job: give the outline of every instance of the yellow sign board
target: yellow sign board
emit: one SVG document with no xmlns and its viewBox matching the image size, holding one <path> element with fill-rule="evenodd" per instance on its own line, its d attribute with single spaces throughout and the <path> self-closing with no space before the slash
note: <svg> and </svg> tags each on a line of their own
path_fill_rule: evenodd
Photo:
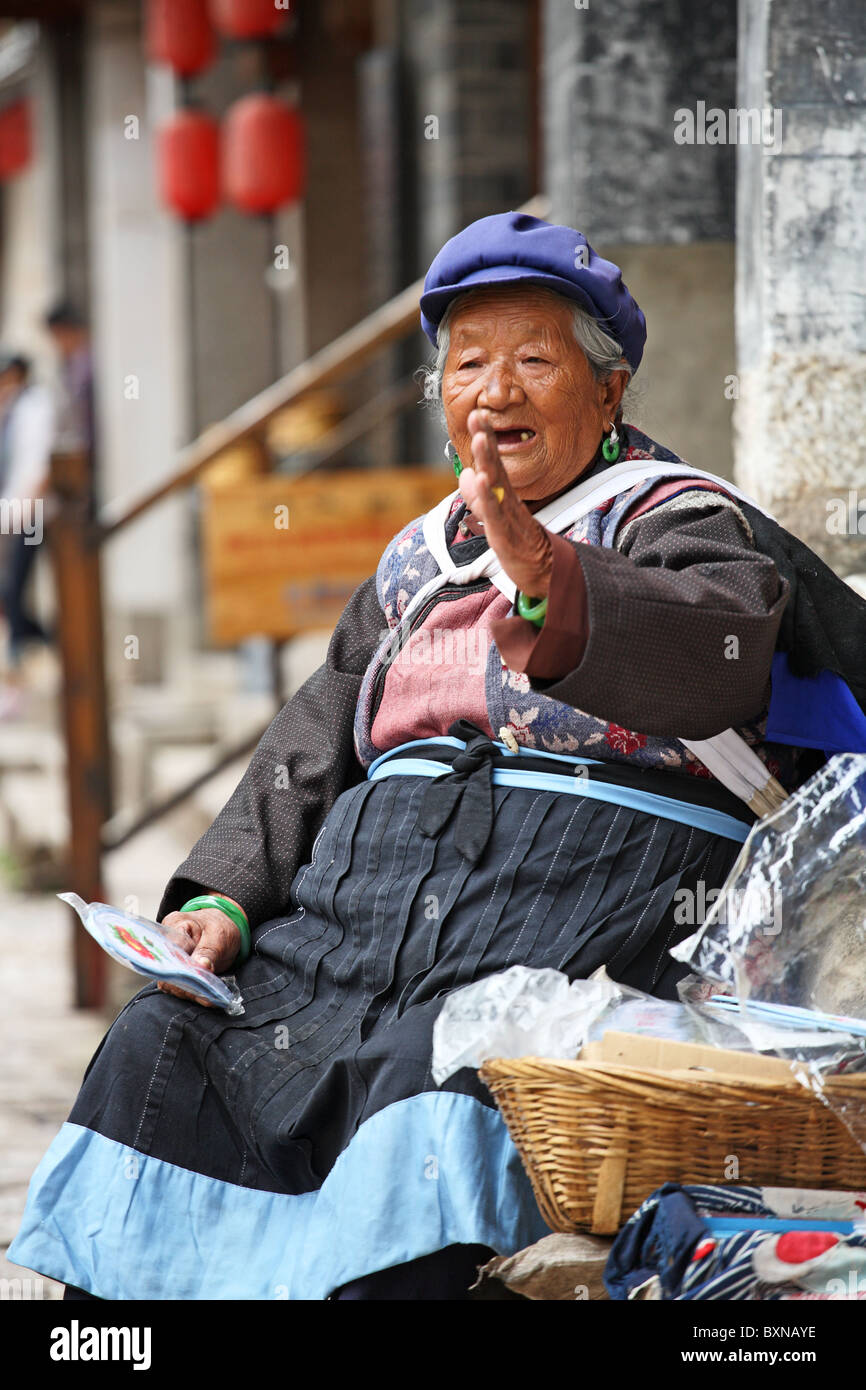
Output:
<svg viewBox="0 0 866 1390">
<path fill-rule="evenodd" d="M 209 628 L 213 642 L 228 646 L 255 634 L 283 639 L 310 629 L 333 627 L 355 588 L 374 572 L 386 544 L 409 521 L 425 513 L 454 486 L 444 468 L 407 467 L 403 468 L 319 471 L 296 478 L 279 474 L 259 475 L 238 483 L 203 490 L 203 548 Z"/>
</svg>

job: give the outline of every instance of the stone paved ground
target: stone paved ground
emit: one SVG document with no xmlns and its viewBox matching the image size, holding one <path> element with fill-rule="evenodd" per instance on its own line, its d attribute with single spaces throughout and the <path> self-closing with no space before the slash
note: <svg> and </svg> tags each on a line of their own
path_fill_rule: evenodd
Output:
<svg viewBox="0 0 866 1390">
<path fill-rule="evenodd" d="M 103 1013 L 72 1008 L 71 930 L 69 909 L 51 893 L 29 894 L 0 889 L 0 1142 L 0 1280 L 33 1278 L 32 1273 L 11 1265 L 4 1255 L 19 1225 L 31 1174 L 71 1109 L 87 1063 L 113 1017 L 144 982 L 140 976 L 109 960 L 108 1003 Z M 237 782 L 244 765 L 236 762 L 225 772 L 219 788 L 211 786 L 207 794 L 215 804 L 193 817 L 188 809 L 163 819 L 105 860 L 106 899 L 148 916 L 155 916 L 165 882 Z M 31 1297 L 54 1298 L 62 1295 L 62 1285 L 44 1279 L 27 1287 Z M 0 1299 L 18 1291 L 0 1282 Z"/>
<path fill-rule="evenodd" d="M 28 896 L 0 891 L 0 1021 L 0 1154 L 0 1279 L 25 1279 L 33 1274 L 9 1263 L 4 1256 L 19 1224 L 30 1176 L 69 1111 L 85 1067 L 106 1026 L 103 1016 L 71 1008 L 68 916 L 64 905 L 51 896 Z M 33 1297 L 56 1298 L 62 1294 L 62 1286 L 47 1278 L 21 1290 Z"/>
<path fill-rule="evenodd" d="M 109 1006 L 104 1014 L 73 1009 L 69 910 L 52 894 L 15 893 L 6 884 L 5 870 L 29 844 L 63 845 L 66 833 L 62 743 L 57 732 L 57 708 L 49 690 L 32 696 L 24 718 L 0 724 L 0 1299 L 21 1294 L 48 1299 L 61 1297 L 62 1285 L 10 1264 L 4 1256 L 20 1222 L 30 1177 L 69 1112 L 90 1057 L 113 1016 L 142 983 L 141 978 L 110 961 Z M 234 762 L 187 801 L 105 859 L 105 888 L 108 901 L 154 916 L 167 879 L 231 794 L 249 759 Z M 198 746 L 188 739 L 152 749 L 148 766 L 151 794 L 164 794 L 214 760 L 213 746 Z M 262 726 L 270 716 L 269 700 L 233 697 L 231 689 L 214 689 L 218 730 L 226 743 Z M 314 632 L 290 645 L 286 673 L 288 690 L 293 690 L 323 661 L 328 635 Z M 143 789 L 133 776 L 136 749 L 131 748 L 116 710 L 113 723 L 120 801 L 134 807 Z M 184 707 L 175 690 L 150 692 L 170 719 Z M 21 1288 L 1 1281 L 32 1280 Z M 147 692 L 132 692 L 141 705 Z"/>
</svg>

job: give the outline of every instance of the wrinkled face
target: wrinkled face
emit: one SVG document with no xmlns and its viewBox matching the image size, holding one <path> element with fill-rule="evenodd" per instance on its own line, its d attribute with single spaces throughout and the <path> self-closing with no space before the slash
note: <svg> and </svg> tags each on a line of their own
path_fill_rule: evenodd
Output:
<svg viewBox="0 0 866 1390">
<path fill-rule="evenodd" d="M 471 463 L 467 418 L 473 409 L 486 407 L 497 436 L 500 455 L 513 487 L 523 501 L 539 500 L 559 492 L 588 466 L 616 413 L 628 375 L 615 371 L 607 383 L 598 382 L 574 336 L 572 312 L 567 301 L 537 286 L 478 289 L 457 305 L 450 318 L 450 341 L 442 379 L 442 398 L 450 437 L 463 464 Z"/>
</svg>

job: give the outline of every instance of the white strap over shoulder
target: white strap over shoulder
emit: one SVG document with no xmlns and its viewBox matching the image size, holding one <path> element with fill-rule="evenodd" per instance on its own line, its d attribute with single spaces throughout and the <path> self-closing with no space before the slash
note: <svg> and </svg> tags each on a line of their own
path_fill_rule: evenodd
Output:
<svg viewBox="0 0 866 1390">
<path fill-rule="evenodd" d="M 614 465 L 575 486 L 535 513 L 535 519 L 558 535 L 583 516 L 621 493 L 652 479 L 699 478 L 711 482 L 770 516 L 758 503 L 731 483 L 709 472 L 686 465 L 654 460 L 633 460 Z M 426 514 L 423 525 L 425 541 L 447 582 L 461 582 L 464 574 L 468 583 L 483 575 L 491 579 L 506 596 L 513 600 L 516 590 L 514 584 L 503 572 L 497 557 L 489 551 L 474 565 L 455 566 L 448 552 L 444 526 L 460 489 L 456 489 Z"/>
</svg>

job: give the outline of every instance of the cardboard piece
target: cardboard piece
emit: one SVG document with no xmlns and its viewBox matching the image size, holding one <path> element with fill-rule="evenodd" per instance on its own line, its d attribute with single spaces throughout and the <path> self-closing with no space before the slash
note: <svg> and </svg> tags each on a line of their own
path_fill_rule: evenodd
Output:
<svg viewBox="0 0 866 1390">
<path fill-rule="evenodd" d="M 587 1044 L 580 1053 L 580 1060 L 617 1064 L 659 1070 L 701 1070 L 754 1079 L 792 1081 L 793 1075 L 790 1064 L 780 1058 L 704 1045 L 663 1040 L 658 1038 L 609 1030 L 604 1033 L 600 1041 Z"/>
</svg>

